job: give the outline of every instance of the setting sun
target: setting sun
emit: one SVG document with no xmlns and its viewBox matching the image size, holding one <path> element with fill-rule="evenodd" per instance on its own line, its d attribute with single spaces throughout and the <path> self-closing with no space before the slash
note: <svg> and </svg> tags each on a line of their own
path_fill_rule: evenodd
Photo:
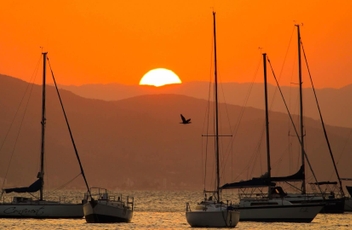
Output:
<svg viewBox="0 0 352 230">
<path fill-rule="evenodd" d="M 164 68 L 157 68 L 147 72 L 141 79 L 139 83 L 139 85 L 150 85 L 158 87 L 161 86 L 169 84 L 178 84 L 182 83 L 182 82 L 178 76 L 172 71 Z"/>
</svg>

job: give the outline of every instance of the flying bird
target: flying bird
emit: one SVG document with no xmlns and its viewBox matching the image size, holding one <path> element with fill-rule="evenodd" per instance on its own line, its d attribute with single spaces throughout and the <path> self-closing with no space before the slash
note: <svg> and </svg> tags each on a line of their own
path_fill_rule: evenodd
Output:
<svg viewBox="0 0 352 230">
<path fill-rule="evenodd" d="M 191 119 L 186 119 L 181 113 L 180 115 L 182 120 L 183 121 L 179 123 L 184 124 L 190 124 L 191 123 Z"/>
</svg>

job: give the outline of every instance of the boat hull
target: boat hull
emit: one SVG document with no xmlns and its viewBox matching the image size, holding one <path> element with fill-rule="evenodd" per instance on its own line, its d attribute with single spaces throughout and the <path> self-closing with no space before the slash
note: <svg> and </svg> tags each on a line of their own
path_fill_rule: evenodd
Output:
<svg viewBox="0 0 352 230">
<path fill-rule="evenodd" d="M 324 206 L 320 204 L 310 204 L 308 205 L 289 205 L 267 206 L 262 206 L 254 207 L 256 206 L 248 207 L 236 207 L 239 211 L 241 213 L 240 217 L 240 221 L 247 221 L 270 222 L 293 222 L 308 223 L 312 221 Z"/>
<path fill-rule="evenodd" d="M 112 202 L 98 201 L 89 201 L 83 205 L 83 212 L 87 223 L 113 223 L 126 222 L 126 223 L 130 222 L 133 216 L 133 210 L 127 207 L 118 205 Z"/>
<path fill-rule="evenodd" d="M 346 198 L 344 206 L 344 211 L 347 212 L 352 212 L 352 198 L 348 197 L 349 198 Z"/>
<path fill-rule="evenodd" d="M 294 204 L 307 204 L 305 203 L 312 204 L 324 204 L 324 206 L 320 212 L 321 213 L 344 213 L 345 207 L 345 198 L 336 198 L 324 199 L 321 197 L 306 197 L 308 198 L 303 197 L 299 198 L 291 197 L 290 198 L 289 196 L 284 198 Z"/>
<path fill-rule="evenodd" d="M 328 199 L 321 202 L 325 204 L 323 209 L 322 209 L 320 213 L 344 213 L 345 205 L 345 199 L 343 198 L 339 198 L 335 199 Z"/>
<path fill-rule="evenodd" d="M 224 210 L 220 211 L 190 211 L 186 212 L 186 217 L 188 224 L 192 227 L 219 227 L 217 228 L 224 227 L 235 227 L 239 221 L 240 217 L 240 212 L 233 210 Z"/>
<path fill-rule="evenodd" d="M 0 218 L 26 218 L 47 219 L 54 219 L 65 218 L 76 219 L 83 218 L 83 208 L 82 204 L 73 204 L 57 203 L 37 202 L 39 203 L 23 204 L 11 204 L 13 203 L 5 204 L 0 204 Z"/>
</svg>

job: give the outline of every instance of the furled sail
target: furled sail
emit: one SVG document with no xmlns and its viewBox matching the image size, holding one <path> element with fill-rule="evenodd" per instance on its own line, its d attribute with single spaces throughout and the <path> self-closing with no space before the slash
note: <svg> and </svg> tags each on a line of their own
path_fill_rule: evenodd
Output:
<svg viewBox="0 0 352 230">
<path fill-rule="evenodd" d="M 29 193 L 36 192 L 41 189 L 42 183 L 42 179 L 40 178 L 37 180 L 29 186 L 27 187 L 22 187 L 8 188 L 3 190 L 7 193 L 15 192 L 18 193 Z"/>
<path fill-rule="evenodd" d="M 262 187 L 271 186 L 275 186 L 275 183 L 270 182 L 266 179 L 261 177 L 259 178 L 254 178 L 250 180 L 236 182 L 232 183 L 228 183 L 222 186 L 221 189 L 231 189 L 240 188 L 257 187 Z"/>
<path fill-rule="evenodd" d="M 304 178 L 304 171 L 302 165 L 300 169 L 299 170 L 299 171 L 292 175 L 281 177 L 271 177 L 271 179 L 269 180 L 277 182 L 284 181 L 302 181 Z"/>
</svg>

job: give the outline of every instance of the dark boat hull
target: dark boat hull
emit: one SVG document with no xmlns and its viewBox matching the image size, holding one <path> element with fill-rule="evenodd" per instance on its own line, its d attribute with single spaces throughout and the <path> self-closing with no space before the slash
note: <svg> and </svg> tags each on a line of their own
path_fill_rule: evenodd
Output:
<svg viewBox="0 0 352 230">
<path fill-rule="evenodd" d="M 46 219 L 56 219 L 63 218 L 78 219 L 83 218 L 83 211 L 82 204 L 77 204 L 57 203 L 45 201 L 35 202 L 26 203 L 4 203 L 0 204 L 0 218 L 23 218 Z"/>
<path fill-rule="evenodd" d="M 239 205 L 234 207 L 240 212 L 240 222 L 245 221 L 268 222 L 282 222 L 305 223 L 309 223 L 313 220 L 323 207 L 323 204 L 300 204 L 294 205 L 296 204 L 284 205 L 267 205 L 253 202 L 253 205 L 243 206 Z"/>
<path fill-rule="evenodd" d="M 123 222 L 127 223 L 131 221 L 133 214 L 133 210 L 125 206 L 120 202 L 107 201 L 103 201 L 99 200 L 101 201 L 90 201 L 84 204 L 83 207 L 84 216 L 85 218 L 87 223 L 123 223 Z"/>
<path fill-rule="evenodd" d="M 290 202 L 294 204 L 309 203 L 313 204 L 314 203 L 319 203 L 324 204 L 324 206 L 320 212 L 321 213 L 333 214 L 336 213 L 344 213 L 345 199 L 343 198 L 335 198 L 331 199 L 316 199 L 312 200 L 308 199 L 303 199 L 293 200 L 289 199 Z"/>
<path fill-rule="evenodd" d="M 345 200 L 344 198 L 340 198 L 338 199 L 329 199 L 325 200 L 324 204 L 325 204 L 324 208 L 322 209 L 320 213 L 344 213 Z"/>
<path fill-rule="evenodd" d="M 85 216 L 86 222 L 89 223 L 121 223 L 126 222 L 126 223 L 130 222 L 130 220 L 125 218 L 115 217 L 117 216 L 105 215 L 95 214 L 92 214 Z"/>
</svg>

